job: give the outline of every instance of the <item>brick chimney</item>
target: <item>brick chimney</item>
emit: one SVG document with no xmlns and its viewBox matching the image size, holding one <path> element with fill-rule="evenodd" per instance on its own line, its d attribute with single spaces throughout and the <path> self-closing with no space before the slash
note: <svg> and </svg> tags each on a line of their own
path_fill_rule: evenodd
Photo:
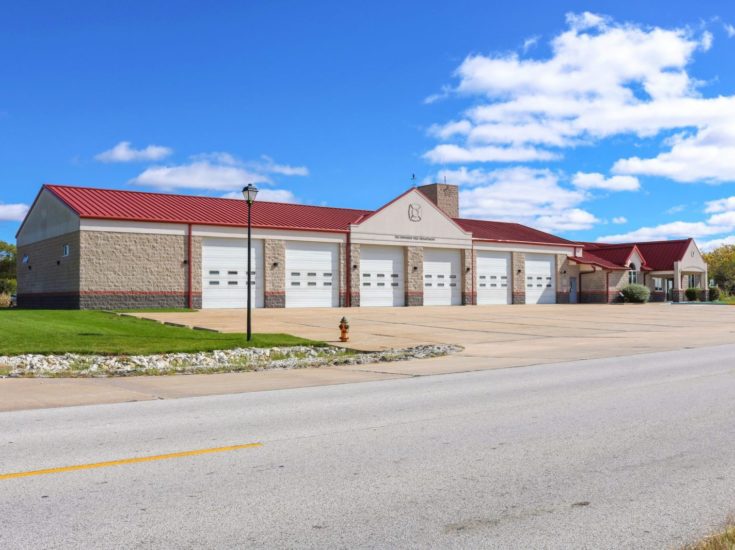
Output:
<svg viewBox="0 0 735 550">
<path fill-rule="evenodd" d="M 448 215 L 452 218 L 459 218 L 458 195 L 458 186 L 449 184 L 435 183 L 426 185 L 417 187 L 423 193 L 435 204 Z"/>
</svg>

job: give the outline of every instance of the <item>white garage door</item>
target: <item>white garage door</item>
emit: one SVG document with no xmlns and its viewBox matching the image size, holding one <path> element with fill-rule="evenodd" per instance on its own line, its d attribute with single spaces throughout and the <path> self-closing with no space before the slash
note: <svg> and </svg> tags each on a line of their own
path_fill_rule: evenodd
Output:
<svg viewBox="0 0 735 550">
<path fill-rule="evenodd" d="M 501 252 L 477 251 L 477 304 L 511 304 L 510 254 Z"/>
<path fill-rule="evenodd" d="M 526 304 L 551 304 L 556 303 L 555 261 L 555 257 L 551 255 L 537 254 L 527 254 L 525 263 L 526 285 Z"/>
<path fill-rule="evenodd" d="M 360 306 L 403 306 L 405 301 L 404 286 L 404 252 L 402 247 L 390 247 L 370 246 L 362 245 L 360 251 Z"/>
<path fill-rule="evenodd" d="M 424 248 L 424 305 L 461 305 L 461 269 L 460 252 L 455 250 Z"/>
<path fill-rule="evenodd" d="M 247 241 L 243 239 L 213 238 L 202 240 L 202 308 L 245 308 L 247 303 Z M 263 240 L 253 239 L 251 249 L 251 299 L 254 307 L 263 307 L 264 298 L 262 273 L 263 257 Z"/>
<path fill-rule="evenodd" d="M 294 241 L 286 243 L 285 257 L 286 279 L 286 307 L 337 307 L 339 302 L 339 290 L 338 245 L 329 243 L 299 242 Z"/>
</svg>

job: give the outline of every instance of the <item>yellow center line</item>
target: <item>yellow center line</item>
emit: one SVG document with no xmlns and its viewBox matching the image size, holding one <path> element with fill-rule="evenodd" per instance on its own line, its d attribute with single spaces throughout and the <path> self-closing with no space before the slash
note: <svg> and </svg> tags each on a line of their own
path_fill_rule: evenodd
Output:
<svg viewBox="0 0 735 550">
<path fill-rule="evenodd" d="M 108 467 L 177 458 L 232 451 L 250 448 L 263 447 L 261 442 L 252 443 L 228 446 L 195 450 L 149 456 L 123 459 L 94 463 L 69 466 L 5 474 L 0 474 L 0 480 L 51 474 L 82 470 Z"/>
</svg>

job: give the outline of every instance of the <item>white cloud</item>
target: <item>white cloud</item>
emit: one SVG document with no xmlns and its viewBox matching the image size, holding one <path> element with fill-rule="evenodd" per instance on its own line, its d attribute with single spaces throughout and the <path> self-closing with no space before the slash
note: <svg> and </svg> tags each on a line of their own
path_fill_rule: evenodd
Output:
<svg viewBox="0 0 735 550">
<path fill-rule="evenodd" d="M 448 182 L 467 184 L 470 188 L 460 189 L 460 205 L 461 215 L 466 217 L 518 222 L 549 231 L 570 231 L 589 228 L 599 221 L 594 215 L 578 207 L 587 197 L 583 191 L 565 188 L 559 182 L 558 176 L 549 170 L 517 167 L 487 171 L 481 169 L 469 170 L 462 168 L 456 171 L 448 170 L 439 171 L 435 180 L 440 182 L 445 176 Z"/>
<path fill-rule="evenodd" d="M 433 163 L 518 162 L 560 159 L 565 148 L 596 144 L 604 139 L 619 135 L 630 135 L 642 138 L 659 138 L 662 150 L 650 158 L 635 157 L 620 159 L 614 166 L 614 174 L 660 176 L 683 182 L 705 181 L 717 184 L 735 179 L 735 96 L 702 97 L 702 83 L 688 73 L 696 52 L 706 52 L 714 45 L 711 31 L 697 32 L 691 28 L 666 28 L 617 22 L 605 16 L 586 12 L 567 15 L 567 28 L 550 41 L 551 54 L 543 59 L 508 53 L 468 56 L 454 72 L 458 82 L 451 92 L 455 95 L 472 97 L 477 103 L 448 124 L 432 126 L 430 133 L 441 141 L 424 156 Z M 680 132 L 674 139 L 666 139 L 671 132 Z"/>
<path fill-rule="evenodd" d="M 620 242 L 633 241 L 660 240 L 691 237 L 696 238 L 720 236 L 707 242 L 717 242 L 731 237 L 731 233 L 735 230 L 735 196 L 707 202 L 704 212 L 711 214 L 706 220 L 693 222 L 677 221 L 653 226 L 643 227 L 627 233 L 604 236 L 596 239 L 600 242 Z"/>
<path fill-rule="evenodd" d="M 722 233 L 722 229 L 710 226 L 704 222 L 688 222 L 678 221 L 650 227 L 642 227 L 638 229 L 627 233 L 604 236 L 597 239 L 598 242 L 617 242 L 648 241 L 663 240 L 676 238 L 699 237 L 713 235 Z"/>
<path fill-rule="evenodd" d="M 4 204 L 0 203 L 0 221 L 22 221 L 28 211 L 29 207 L 28 205 L 20 203 L 12 204 Z"/>
<path fill-rule="evenodd" d="M 265 175 L 252 172 L 236 166 L 217 164 L 205 160 L 201 160 L 182 165 L 166 166 L 156 166 L 148 168 L 135 178 L 131 180 L 132 184 L 149 186 L 168 190 L 184 188 L 221 191 L 234 189 L 242 187 L 248 183 L 269 183 L 270 179 Z"/>
<path fill-rule="evenodd" d="M 735 211 L 735 196 L 731 196 L 726 198 L 710 201 L 706 203 L 705 212 L 710 213 L 718 213 L 731 211 Z"/>
<path fill-rule="evenodd" d="M 628 222 L 627 218 L 623 216 L 618 216 L 620 217 L 615 217 L 612 219 L 612 223 L 615 224 L 625 224 Z"/>
<path fill-rule="evenodd" d="M 719 183 L 735 181 L 735 129 L 718 124 L 706 127 L 693 135 L 680 135 L 671 140 L 673 145 L 670 150 L 653 158 L 643 159 L 636 157 L 618 160 L 613 167 L 613 172 L 620 174 L 633 174 L 665 177 L 683 183 L 703 182 L 708 183 Z M 735 124 L 735 117 L 728 123 Z"/>
<path fill-rule="evenodd" d="M 229 191 L 237 193 L 245 185 L 249 183 L 270 185 L 274 183 L 271 175 L 300 176 L 308 175 L 307 167 L 278 164 L 269 157 L 264 156 L 255 161 L 241 161 L 229 153 L 223 152 L 215 152 L 196 155 L 190 158 L 190 162 L 176 165 L 154 166 L 148 168 L 131 180 L 131 184 L 149 186 L 164 190 L 183 189 L 193 189 L 211 191 Z M 294 198 L 283 193 L 270 195 L 284 199 Z M 263 189 L 261 193 L 277 191 Z"/>
<path fill-rule="evenodd" d="M 525 54 L 529 50 L 537 45 L 540 38 L 540 36 L 536 35 L 528 38 L 524 40 L 522 47 L 522 50 Z"/>
<path fill-rule="evenodd" d="M 725 30 L 728 37 L 728 38 L 732 38 L 735 37 L 735 27 L 731 24 L 726 23 L 723 25 Z"/>
<path fill-rule="evenodd" d="M 665 212 L 670 215 L 673 214 L 683 211 L 686 209 L 686 205 L 676 205 L 666 210 Z"/>
<path fill-rule="evenodd" d="M 728 245 L 735 245 L 735 235 L 731 235 L 723 238 L 714 239 L 706 241 L 698 242 L 698 246 L 702 252 L 708 252 L 713 250 L 721 246 Z"/>
<path fill-rule="evenodd" d="M 584 189 L 600 189 L 612 191 L 637 191 L 640 187 L 639 181 L 636 177 L 628 176 L 614 176 L 606 179 L 603 174 L 597 173 L 589 173 L 577 172 L 573 177 L 572 182 L 576 187 Z"/>
<path fill-rule="evenodd" d="M 259 189 L 256 201 L 276 202 L 283 203 L 297 203 L 301 202 L 297 198 L 291 191 L 283 189 Z M 221 198 L 238 199 L 245 200 L 240 190 L 223 194 Z"/>
<path fill-rule="evenodd" d="M 295 166 L 280 164 L 276 163 L 273 159 L 267 156 L 263 155 L 260 161 L 245 164 L 263 172 L 291 176 L 308 176 L 309 172 L 308 168 L 304 166 Z"/>
<path fill-rule="evenodd" d="M 554 160 L 558 155 L 531 147 L 500 147 L 492 146 L 467 148 L 451 144 L 442 144 L 427 152 L 424 157 L 432 163 L 461 163 L 488 162 L 492 161 L 499 162 Z"/>
<path fill-rule="evenodd" d="M 142 149 L 135 149 L 131 147 L 131 143 L 127 141 L 122 141 L 110 149 L 96 155 L 95 159 L 101 162 L 112 163 L 132 162 L 141 161 L 154 161 L 159 160 L 168 156 L 173 152 L 171 148 L 157 145 L 149 145 Z"/>
</svg>

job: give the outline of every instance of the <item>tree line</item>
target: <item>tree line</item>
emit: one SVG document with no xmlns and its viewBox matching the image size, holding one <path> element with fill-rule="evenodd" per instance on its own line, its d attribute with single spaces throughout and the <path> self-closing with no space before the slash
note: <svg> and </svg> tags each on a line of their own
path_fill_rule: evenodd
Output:
<svg viewBox="0 0 735 550">
<path fill-rule="evenodd" d="M 16 275 L 16 258 L 17 250 L 15 245 L 0 240 L 0 294 L 14 294 L 17 288 Z"/>
<path fill-rule="evenodd" d="M 723 291 L 728 294 L 735 294 L 735 245 L 723 245 L 707 253 L 704 253 L 703 256 L 708 265 L 708 274 L 710 279 Z"/>
</svg>

